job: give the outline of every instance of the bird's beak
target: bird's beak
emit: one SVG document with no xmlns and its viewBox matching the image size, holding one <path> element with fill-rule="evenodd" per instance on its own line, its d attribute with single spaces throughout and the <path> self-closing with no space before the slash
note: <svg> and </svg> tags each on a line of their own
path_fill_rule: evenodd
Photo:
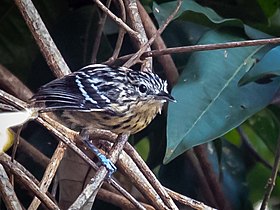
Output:
<svg viewBox="0 0 280 210">
<path fill-rule="evenodd" d="M 163 91 L 162 91 L 156 95 L 156 97 L 162 100 L 167 100 L 168 101 L 175 102 L 177 101 L 173 98 L 174 97 L 170 95 L 170 94 Z"/>
</svg>

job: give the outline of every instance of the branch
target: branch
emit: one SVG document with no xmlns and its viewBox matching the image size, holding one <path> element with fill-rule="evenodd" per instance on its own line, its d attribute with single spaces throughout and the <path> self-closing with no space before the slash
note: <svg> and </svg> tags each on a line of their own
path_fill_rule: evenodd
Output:
<svg viewBox="0 0 280 210">
<path fill-rule="evenodd" d="M 278 169 L 279 171 L 280 157 L 280 138 L 278 138 L 278 142 L 276 152 L 274 163 L 271 174 L 271 176 L 268 180 L 267 182 L 266 189 L 263 200 L 261 205 L 260 210 L 264 210 L 267 209 L 269 199 L 274 188 L 277 175 Z"/>
<path fill-rule="evenodd" d="M 243 41 L 239 41 L 223 43 L 207 44 L 188 46 L 177 47 L 158 50 L 154 50 L 147 52 L 143 53 L 142 57 L 151 57 L 164 55 L 168 54 L 183 53 L 199 51 L 213 50 L 222 49 L 232 48 L 241 47 L 256 46 L 260 45 L 273 44 L 279 44 L 280 42 L 280 38 L 271 38 L 267 39 L 251 40 Z"/>
<path fill-rule="evenodd" d="M 112 64 L 117 58 L 120 52 L 122 45 L 124 37 L 124 36 L 126 32 L 122 27 L 119 27 L 119 32 L 115 47 L 113 54 L 105 63 L 110 64 Z M 120 9 L 121 11 L 121 18 L 125 23 L 126 21 L 126 13 L 124 4 L 122 0 L 118 0 Z"/>
<path fill-rule="evenodd" d="M 97 34 L 96 32 L 95 36 L 95 40 L 92 51 L 91 63 L 96 63 L 96 59 L 100 44 L 101 38 L 102 38 L 102 34 L 105 22 L 106 22 L 107 17 L 107 13 L 104 12 L 101 16 L 99 21 L 98 22 Z M 106 7 L 109 8 L 111 3 L 111 0 L 107 0 L 106 3 Z"/>
<path fill-rule="evenodd" d="M 11 183 L 10 184 L 9 178 L 3 166 L 0 163 L 0 186 L 1 198 L 2 198 L 4 202 L 6 207 L 11 210 L 22 210 L 22 208 L 18 199 L 15 193 L 14 188 Z"/>
<path fill-rule="evenodd" d="M 116 24 L 117 24 L 121 27 L 125 29 L 134 39 L 137 39 L 138 33 L 136 32 L 132 29 L 119 18 L 115 15 L 105 6 L 98 0 L 93 0 L 93 2 L 95 2 L 100 9 L 107 14 L 108 14 L 109 18 L 110 16 L 112 20 L 116 22 Z"/>
<path fill-rule="evenodd" d="M 132 159 L 139 168 L 140 170 L 145 176 L 152 186 L 156 191 L 162 199 L 167 206 L 171 209 L 178 209 L 178 208 L 173 201 L 169 195 L 165 190 L 156 177 L 143 160 L 133 147 L 128 143 L 125 146 L 125 151 Z"/>
<path fill-rule="evenodd" d="M 172 55 L 167 54 L 169 55 L 159 56 L 157 58 L 158 61 L 162 66 L 168 81 L 171 86 L 174 86 L 176 83 L 179 75 L 176 67 L 171 56 Z M 153 22 L 143 6 L 142 5 L 138 0 L 137 3 L 139 12 L 144 26 L 147 34 L 149 38 L 153 36 L 153 34 L 155 34 L 157 30 Z M 160 51 L 166 49 L 166 46 L 161 36 L 157 36 L 152 46 L 154 48 Z"/>
<path fill-rule="evenodd" d="M 179 10 L 180 6 L 181 8 L 182 0 L 178 0 L 176 8 L 174 10 L 158 30 L 149 40 L 149 41 L 144 44 L 139 51 L 134 54 L 124 65 L 125 67 L 129 67 L 139 62 L 140 58 L 146 50 L 154 41 L 165 29 L 169 24 L 172 20 Z M 148 53 L 150 52 L 145 52 Z"/>
<path fill-rule="evenodd" d="M 55 175 L 59 165 L 63 157 L 66 146 L 63 142 L 60 142 L 55 151 L 52 157 L 48 166 L 45 171 L 44 175 L 39 185 L 41 192 L 46 193 Z M 40 201 L 37 197 L 35 197 L 30 205 L 28 209 L 30 210 L 37 209 L 39 206 L 41 202 Z"/>
<path fill-rule="evenodd" d="M 74 203 L 70 206 L 69 210 L 80 209 L 84 208 L 87 209 L 91 209 L 97 193 L 108 173 L 108 172 L 105 166 L 101 166 L 97 171 L 95 175 L 91 180 L 89 184 L 88 184 L 80 195 Z M 116 142 L 112 148 L 109 153 L 109 158 L 114 164 L 118 159 L 119 155 L 123 149 L 123 148 L 125 144 L 128 139 L 129 135 L 123 134 L 125 135 L 120 135 L 116 141 Z"/>
<path fill-rule="evenodd" d="M 54 209 L 59 210 L 59 208 L 50 198 L 40 191 L 39 187 L 31 180 L 29 176 L 26 175 L 26 173 L 16 166 L 16 164 L 12 162 L 11 161 L 5 153 L 4 152 L 1 156 L 0 154 L 0 163 L 9 168 L 9 169 L 18 179 L 22 184 L 30 189 L 49 209 Z"/>
<path fill-rule="evenodd" d="M 137 49 L 143 49 L 143 51 L 149 51 L 151 50 L 150 45 L 147 45 L 146 47 L 145 45 L 148 41 L 148 40 L 141 18 L 139 14 L 137 3 L 137 0 L 125 0 L 124 2 L 127 9 L 126 10 L 129 18 L 130 24 L 131 24 L 133 29 L 138 32 L 138 34 L 137 39 L 135 44 L 136 44 Z M 145 71 L 152 71 L 152 59 L 148 57 L 147 56 L 142 64 L 141 69 Z M 133 65 L 127 65 L 125 64 L 124 66 L 129 67 Z M 145 46 L 144 49 L 142 46 Z"/>
<path fill-rule="evenodd" d="M 173 199 L 187 206 L 189 206 L 193 208 L 193 209 L 200 210 L 218 210 L 216 209 L 206 205 L 203 203 L 193 199 L 187 197 L 171 190 L 167 188 L 165 188 Z"/>
<path fill-rule="evenodd" d="M 102 200 L 113 204 L 121 209 L 129 209 L 134 210 L 135 208 L 135 206 L 131 203 L 124 197 L 120 195 L 104 189 L 102 187 L 98 192 L 97 197 L 98 199 L 102 199 Z M 149 210 L 155 210 L 152 206 L 144 203 L 140 203 L 143 205 L 144 209 Z"/>
</svg>

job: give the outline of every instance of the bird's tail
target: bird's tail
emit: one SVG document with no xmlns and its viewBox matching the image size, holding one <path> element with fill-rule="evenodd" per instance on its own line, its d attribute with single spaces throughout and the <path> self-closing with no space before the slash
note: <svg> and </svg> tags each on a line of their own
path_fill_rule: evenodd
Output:
<svg viewBox="0 0 280 210">
<path fill-rule="evenodd" d="M 37 111 L 32 109 L 26 109 L 21 111 L 13 112 L 4 112 L 0 113 L 0 154 L 10 148 L 13 143 L 14 139 L 14 136 L 10 129 L 12 127 L 20 125 L 26 122 L 31 119 L 33 119 L 37 117 Z"/>
</svg>

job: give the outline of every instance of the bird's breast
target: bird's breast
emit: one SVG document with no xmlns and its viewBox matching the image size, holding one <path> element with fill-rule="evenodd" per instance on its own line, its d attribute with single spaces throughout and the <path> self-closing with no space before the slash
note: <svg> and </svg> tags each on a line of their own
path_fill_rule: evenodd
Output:
<svg viewBox="0 0 280 210">
<path fill-rule="evenodd" d="M 65 112 L 64 115 L 67 119 L 67 121 L 71 123 L 73 128 L 79 127 L 80 128 L 84 128 L 88 130 L 97 129 L 102 129 L 109 130 L 117 134 L 128 132 L 132 134 L 139 132 L 147 126 L 161 110 L 163 103 L 157 101 L 155 102 L 138 102 L 129 106 L 125 109 L 123 109 L 123 114 L 118 114 L 114 115 L 113 113 L 109 112 L 81 112 L 73 111 L 69 112 Z"/>
</svg>

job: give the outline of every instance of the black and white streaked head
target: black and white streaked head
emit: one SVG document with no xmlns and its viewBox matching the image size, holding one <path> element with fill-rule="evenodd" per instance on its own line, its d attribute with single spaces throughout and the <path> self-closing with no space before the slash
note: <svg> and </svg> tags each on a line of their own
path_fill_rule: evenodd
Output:
<svg viewBox="0 0 280 210">
<path fill-rule="evenodd" d="M 127 123 L 138 124 L 132 133 L 137 132 L 145 127 L 155 116 L 161 109 L 164 102 L 169 101 L 175 101 L 173 97 L 167 92 L 167 82 L 163 80 L 153 73 L 136 71 L 123 67 L 113 68 L 106 65 L 98 64 L 93 64 L 85 67 L 76 72 L 55 80 L 41 87 L 37 93 L 31 99 L 32 105 L 42 111 L 53 111 L 62 110 L 75 116 L 70 118 L 78 124 L 76 117 L 81 117 L 81 113 L 91 112 L 95 116 L 93 120 L 98 121 L 94 123 L 94 127 L 104 129 L 110 129 L 118 133 L 123 132 L 123 128 L 114 129 L 111 127 L 123 127 L 131 129 Z M 106 127 L 106 123 L 112 125 Z"/>
</svg>

